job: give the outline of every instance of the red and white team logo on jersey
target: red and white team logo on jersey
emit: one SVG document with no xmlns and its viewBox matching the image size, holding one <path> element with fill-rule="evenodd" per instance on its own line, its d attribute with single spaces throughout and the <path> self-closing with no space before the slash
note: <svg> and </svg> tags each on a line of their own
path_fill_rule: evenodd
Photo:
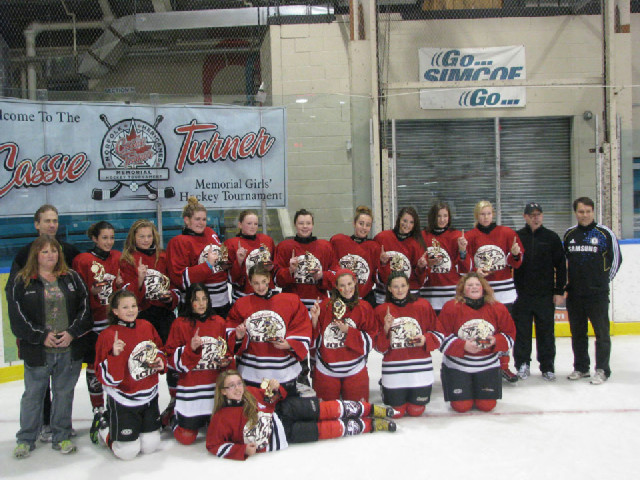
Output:
<svg viewBox="0 0 640 480">
<path fill-rule="evenodd" d="M 145 340 L 136 345 L 130 355 L 128 361 L 128 368 L 132 378 L 135 380 L 140 380 L 153 374 L 156 371 L 148 364 L 155 359 L 155 355 L 157 354 L 157 347 L 151 340 Z M 154 358 L 150 358 L 152 355 Z"/>
<path fill-rule="evenodd" d="M 245 322 L 250 341 L 255 342 L 269 342 L 285 338 L 286 332 L 286 324 L 280 315 L 274 311 L 266 310 L 261 310 L 252 314 Z"/>
<path fill-rule="evenodd" d="M 447 273 L 451 271 L 452 264 L 451 259 L 447 251 L 440 247 L 435 247 L 431 246 L 427 248 L 427 253 L 428 257 L 432 259 L 436 259 L 436 263 L 431 268 L 432 273 Z"/>
<path fill-rule="evenodd" d="M 368 264 L 361 256 L 354 254 L 347 254 L 340 259 L 339 263 L 342 268 L 348 269 L 355 273 L 357 277 L 359 284 L 364 284 L 368 281 L 370 274 L 370 269 Z"/>
<path fill-rule="evenodd" d="M 325 347 L 331 349 L 336 349 L 344 347 L 345 342 L 347 334 L 342 332 L 335 321 L 329 324 L 326 328 L 323 334 L 323 342 Z M 357 328 L 353 320 L 349 318 L 342 319 L 342 321 L 348 325 L 353 328 Z"/>
<path fill-rule="evenodd" d="M 258 421 L 253 426 L 249 426 L 249 423 L 245 424 L 243 431 L 243 439 L 245 444 L 249 444 L 251 443 L 256 444 L 258 450 L 267 448 L 273 427 L 273 423 L 272 414 L 260 411 L 258 411 Z"/>
<path fill-rule="evenodd" d="M 196 366 L 193 370 L 213 370 L 221 367 L 220 362 L 224 357 L 227 351 L 227 343 L 221 338 L 219 337 L 201 336 L 202 344 L 202 354 L 201 358 Z"/>
<path fill-rule="evenodd" d="M 495 327 L 490 323 L 483 319 L 471 319 L 464 323 L 459 329 L 457 334 L 460 339 L 475 341 L 480 346 L 488 346 L 487 339 L 495 333 Z"/>
<path fill-rule="evenodd" d="M 476 267 L 489 272 L 499 271 L 506 268 L 506 257 L 502 249 L 495 245 L 484 245 L 479 248 L 474 256 L 474 263 Z"/>
<path fill-rule="evenodd" d="M 411 317 L 399 317 L 394 319 L 390 332 L 390 345 L 392 349 L 408 348 L 414 346 L 412 340 L 423 333 L 421 328 L 417 320 Z"/>
</svg>

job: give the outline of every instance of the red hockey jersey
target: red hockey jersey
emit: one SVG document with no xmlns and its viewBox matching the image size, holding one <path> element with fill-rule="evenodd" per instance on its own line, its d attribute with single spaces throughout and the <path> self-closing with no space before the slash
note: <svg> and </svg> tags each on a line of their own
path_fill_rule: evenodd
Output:
<svg viewBox="0 0 640 480">
<path fill-rule="evenodd" d="M 253 294 L 238 299 L 231 309 L 227 317 L 226 327 L 229 347 L 235 352 L 238 369 L 244 379 L 259 384 L 264 378 L 275 379 L 282 383 L 295 379 L 301 371 L 300 361 L 308 355 L 311 340 L 312 326 L 307 310 L 295 294 L 281 293 L 265 298 Z M 291 348 L 286 350 L 277 349 L 271 342 L 276 339 L 285 339 Z M 235 328 L 243 322 L 246 327 L 246 333 L 242 340 L 236 340 Z"/>
<path fill-rule="evenodd" d="M 234 301 L 243 296 L 253 293 L 248 277 L 248 273 L 250 268 L 262 260 L 262 256 L 268 256 L 270 262 L 274 262 L 275 246 L 273 239 L 267 235 L 258 233 L 255 239 L 240 235 L 227 239 L 224 243 L 228 250 L 229 260 L 232 264 L 229 274 L 232 282 L 232 296 Z M 240 245 L 247 250 L 247 255 L 242 264 L 238 263 L 237 258 L 237 252 Z M 272 278 L 270 288 L 276 287 Z"/>
<path fill-rule="evenodd" d="M 157 259 L 155 254 L 149 255 L 136 250 L 132 254 L 134 261 L 134 266 L 123 259 L 120 260 L 120 270 L 124 283 L 123 287 L 133 293 L 136 297 L 138 303 L 139 311 L 144 311 L 153 305 L 171 310 L 175 309 L 179 301 L 179 294 L 170 281 L 170 286 L 171 300 L 166 302 L 158 299 L 158 295 L 164 288 L 162 285 L 163 279 L 161 275 L 168 276 L 168 270 L 166 252 L 161 252 Z M 147 274 L 141 286 L 138 283 L 138 265 L 140 261 L 148 267 Z"/>
<path fill-rule="evenodd" d="M 463 234 L 457 230 L 447 229 L 439 235 L 432 232 L 423 231 L 422 235 L 427 247 L 427 255 L 431 258 L 438 258 L 438 263 L 429 269 L 427 277 L 423 285 L 420 289 L 420 296 L 428 300 L 434 309 L 440 310 L 444 304 L 455 296 L 455 288 L 462 275 L 469 272 L 471 268 L 471 255 L 467 252 L 463 260 L 460 256 L 458 245 L 458 240 Z"/>
<path fill-rule="evenodd" d="M 313 348 L 318 371 L 328 376 L 344 378 L 354 375 L 366 368 L 367 357 L 372 347 L 373 338 L 376 331 L 376 327 L 373 316 L 373 310 L 368 302 L 360 300 L 353 309 L 347 308 L 342 320 L 350 326 L 347 333 L 343 333 L 333 321 L 334 317 L 332 309 L 333 305 L 330 299 L 325 299 L 320 306 L 320 313 L 317 326 L 313 329 Z"/>
<path fill-rule="evenodd" d="M 76 256 L 73 261 L 72 268 L 80 275 L 87 286 L 88 291 L 93 322 L 93 331 L 99 333 L 107 327 L 107 308 L 109 297 L 113 292 L 116 279 L 118 274 L 121 252 L 115 250 L 111 250 L 107 258 L 103 260 L 92 251 L 82 253 Z M 98 283 L 100 284 L 100 291 L 96 294 L 91 293 L 92 287 Z"/>
<path fill-rule="evenodd" d="M 410 281 L 410 287 L 411 291 L 417 291 L 423 285 L 426 274 L 426 270 L 421 270 L 417 268 L 417 262 L 424 253 L 422 246 L 413 238 L 409 237 L 403 240 L 398 238 L 393 230 L 386 230 L 377 234 L 373 239 L 382 246 L 386 253 L 393 257 L 400 257 L 402 264 L 402 268 Z M 380 265 L 375 289 L 376 293 L 376 299 L 378 303 L 383 303 L 386 289 L 385 286 L 388 278 L 391 272 L 391 260 L 384 265 Z"/>
<path fill-rule="evenodd" d="M 476 227 L 466 234 L 468 242 L 468 253 L 471 257 L 473 271 L 482 268 L 492 272 L 485 278 L 494 290 L 496 299 L 502 303 L 514 303 L 517 297 L 511 268 L 519 268 L 522 263 L 524 253 L 524 248 L 517 234 L 509 227 L 496 225 L 489 233 L 485 233 Z M 520 247 L 521 252 L 517 260 L 510 252 L 515 238 Z"/>
<path fill-rule="evenodd" d="M 437 318 L 433 309 L 426 300 L 420 298 L 403 306 L 398 306 L 392 303 L 385 303 L 376 307 L 375 316 L 377 331 L 375 338 L 375 349 L 383 355 L 381 383 L 386 388 L 414 388 L 432 385 L 434 380 L 432 360 L 430 352 L 439 348 L 444 337 L 437 329 Z M 387 335 L 384 330 L 384 321 L 387 311 L 395 318 L 393 324 Z M 409 340 L 419 335 L 425 335 L 425 344 L 421 346 L 413 346 Z"/>
<path fill-rule="evenodd" d="M 444 355 L 443 363 L 450 368 L 472 373 L 485 370 L 499 366 L 499 353 L 508 351 L 513 346 L 515 335 L 515 325 L 508 311 L 504 305 L 498 302 L 490 304 L 485 303 L 482 307 L 476 310 L 462 302 L 452 299 L 445 304 L 438 318 L 437 328 L 445 337 L 440 349 Z M 495 336 L 496 344 L 476 354 L 467 353 L 464 349 L 466 341 L 485 337 L 489 334 Z"/>
<path fill-rule="evenodd" d="M 360 244 L 347 235 L 341 234 L 337 234 L 332 237 L 330 242 L 333 249 L 335 258 L 340 267 L 352 270 L 356 275 L 358 279 L 358 284 L 359 294 L 361 298 L 365 297 L 373 288 L 374 283 L 380 263 L 380 253 L 381 249 L 380 244 L 372 240 L 366 240 Z"/>
<path fill-rule="evenodd" d="M 209 425 L 206 438 L 206 447 L 209 452 L 221 458 L 240 460 L 246 460 L 246 444 L 253 443 L 257 445 L 257 452 L 281 450 L 288 447 L 286 435 L 281 421 L 275 411 L 275 403 L 271 404 L 264 400 L 264 390 L 248 386 L 247 390 L 256 398 L 258 409 L 258 422 L 250 428 L 247 424 L 247 419 L 243 413 L 243 405 L 223 407 L 214 414 Z M 282 398 L 286 397 L 286 392 L 281 386 L 280 393 Z"/>
<path fill-rule="evenodd" d="M 334 280 L 337 267 L 331 245 L 328 241 L 319 239 L 308 243 L 300 243 L 294 238 L 290 238 L 279 243 L 276 249 L 275 261 L 276 267 L 276 283 L 285 292 L 297 294 L 307 309 L 311 308 L 316 299 L 325 298 Z M 308 266 L 304 260 L 308 251 L 311 261 L 318 262 L 323 274 L 320 282 L 316 283 L 311 274 L 307 269 Z M 292 276 L 289 269 L 290 260 L 294 254 L 301 261 Z"/>
<path fill-rule="evenodd" d="M 232 353 L 228 351 L 225 330 L 225 321 L 221 316 L 214 315 L 204 320 L 197 321 L 182 317 L 177 318 L 172 324 L 169 336 L 164 349 L 168 359 L 168 367 L 179 372 L 175 406 L 174 410 L 184 416 L 191 417 L 206 415 L 211 415 L 214 403 L 215 385 L 219 372 L 227 368 L 235 368 L 233 362 L 223 367 L 219 362 L 223 358 L 233 361 Z M 204 344 L 194 352 L 191 347 L 191 340 L 197 331 Z"/>
<path fill-rule="evenodd" d="M 166 369 L 166 357 L 162 350 L 162 342 L 155 329 L 150 323 L 142 319 L 138 319 L 132 324 L 121 322 L 109 326 L 99 334 L 96 346 L 95 373 L 97 378 L 104 386 L 105 393 L 111 397 L 118 403 L 125 406 L 141 406 L 153 400 L 158 395 L 158 373 L 148 366 L 149 358 L 157 347 L 157 355 L 162 359 Z M 124 350 L 117 356 L 111 354 L 116 332 L 119 339 L 125 343 Z"/>
<path fill-rule="evenodd" d="M 207 226 L 202 235 L 184 233 L 171 239 L 167 246 L 167 260 L 169 268 L 169 276 L 172 282 L 184 292 L 192 283 L 205 283 L 213 307 L 220 307 L 229 304 L 228 285 L 228 274 L 218 265 L 213 265 L 213 269 L 206 263 L 207 255 L 210 249 L 219 252 L 221 243 L 215 231 Z"/>
</svg>

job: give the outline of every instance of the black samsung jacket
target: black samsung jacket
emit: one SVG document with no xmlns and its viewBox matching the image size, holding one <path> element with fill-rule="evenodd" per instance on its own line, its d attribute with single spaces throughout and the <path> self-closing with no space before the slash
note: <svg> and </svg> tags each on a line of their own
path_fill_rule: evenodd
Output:
<svg viewBox="0 0 640 480">
<path fill-rule="evenodd" d="M 542 225 L 533 232 L 528 225 L 517 231 L 517 233 L 523 245 L 525 253 L 522 265 L 514 271 L 514 282 L 518 294 L 525 294 L 533 296 L 563 295 L 566 281 L 566 262 L 562 242 L 557 234 Z"/>
<path fill-rule="evenodd" d="M 18 340 L 19 356 L 27 365 L 33 367 L 45 365 L 45 349 L 44 344 L 47 334 L 44 293 L 44 285 L 40 278 L 32 278 L 27 287 L 19 276 L 11 278 L 7 290 L 7 300 L 9 312 L 11 330 Z M 74 270 L 69 270 L 67 274 L 58 276 L 58 284 L 65 297 L 69 321 L 69 326 L 67 330 L 74 338 L 71 344 L 72 359 L 76 360 L 82 358 L 82 352 L 79 345 L 78 338 L 90 330 L 92 326 L 87 288 L 79 275 Z"/>
</svg>

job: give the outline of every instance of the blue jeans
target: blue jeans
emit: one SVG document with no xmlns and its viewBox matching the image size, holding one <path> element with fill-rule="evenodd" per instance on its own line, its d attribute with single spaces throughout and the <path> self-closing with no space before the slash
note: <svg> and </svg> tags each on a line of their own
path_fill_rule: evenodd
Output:
<svg viewBox="0 0 640 480">
<path fill-rule="evenodd" d="M 16 435 L 17 442 L 34 446 L 42 424 L 42 412 L 45 393 L 51 378 L 52 402 L 51 418 L 52 440 L 54 444 L 70 438 L 72 425 L 72 407 L 75 387 L 79 377 L 82 366 L 82 360 L 75 361 L 71 359 L 71 352 L 64 353 L 46 353 L 45 365 L 36 367 L 24 366 L 24 378 L 25 390 L 22 397 L 20 407 L 20 429 Z"/>
</svg>

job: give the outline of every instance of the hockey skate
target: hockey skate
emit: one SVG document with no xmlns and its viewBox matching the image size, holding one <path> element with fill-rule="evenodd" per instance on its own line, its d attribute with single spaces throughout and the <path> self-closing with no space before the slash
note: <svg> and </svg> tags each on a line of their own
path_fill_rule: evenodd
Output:
<svg viewBox="0 0 640 480">
<path fill-rule="evenodd" d="M 172 397 L 169 403 L 163 412 L 161 413 L 160 418 L 161 424 L 161 428 L 164 429 L 170 426 L 171 419 L 174 414 L 174 409 L 176 400 L 175 397 Z"/>
<path fill-rule="evenodd" d="M 104 429 L 108 429 L 108 412 L 102 407 L 95 407 L 94 410 L 94 417 L 90 428 L 89 435 L 92 443 L 99 444 L 99 431 Z"/>
<path fill-rule="evenodd" d="M 383 419 L 389 417 L 393 417 L 397 413 L 392 407 L 388 407 L 384 405 L 371 404 L 371 410 L 369 415 L 370 417 L 379 418 Z"/>
<path fill-rule="evenodd" d="M 397 425 L 393 420 L 380 418 L 372 418 L 372 424 L 371 433 L 380 431 L 384 431 L 395 432 L 397 429 Z"/>
</svg>

